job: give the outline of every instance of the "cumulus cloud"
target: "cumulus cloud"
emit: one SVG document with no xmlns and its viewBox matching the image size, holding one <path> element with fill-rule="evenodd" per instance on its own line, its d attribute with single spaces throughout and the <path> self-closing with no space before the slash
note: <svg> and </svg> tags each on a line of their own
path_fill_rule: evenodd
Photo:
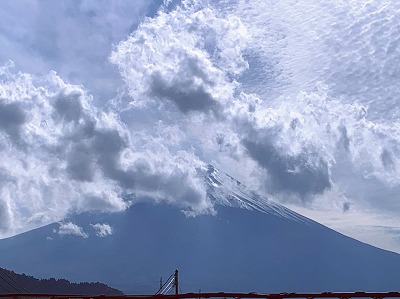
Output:
<svg viewBox="0 0 400 299">
<path fill-rule="evenodd" d="M 105 212 L 121 211 L 128 207 L 136 197 L 146 196 L 159 200 L 168 200 L 185 209 L 203 211 L 209 210 L 210 205 L 207 201 L 201 175 L 204 167 L 203 163 L 188 153 L 172 153 L 159 142 L 152 139 L 140 138 L 131 134 L 113 111 L 104 111 L 97 108 L 92 104 L 92 98 L 82 87 L 65 83 L 55 72 L 40 77 L 11 71 L 11 67 L 2 69 L 0 89 L 0 114 L 9 115 L 1 120 L 0 133 L 0 171 L 2 178 L 0 186 L 1 198 L 4 203 L 1 209 L 2 216 L 1 227 L 3 232 L 8 233 L 16 232 L 62 219 L 68 212 L 80 212 L 94 210 Z M 141 148 L 136 150 L 135 141 L 142 146 L 153 144 L 154 150 Z"/>
<path fill-rule="evenodd" d="M 70 209 L 86 210 L 91 208 L 84 202 L 86 197 L 100 198 L 109 211 L 123 210 L 127 204 L 119 195 L 115 187 L 109 183 L 100 188 L 92 177 L 96 176 L 102 181 L 110 176 L 106 171 L 100 173 L 93 170 L 92 176 L 87 175 L 88 166 L 84 165 L 82 171 L 86 171 L 86 180 L 82 180 L 83 173 L 73 172 L 76 160 L 73 156 L 79 147 L 84 155 L 86 147 L 89 151 L 95 137 L 105 131 L 123 135 L 123 129 L 116 119 L 109 114 L 99 111 L 91 106 L 91 98 L 81 87 L 66 84 L 53 72 L 46 76 L 38 78 L 27 74 L 11 72 L 7 69 L 3 69 L 0 90 L 1 114 L 9 116 L 2 118 L 0 129 L 0 154 L 3 158 L 0 167 L 3 176 L 1 188 L 2 198 L 6 203 L 8 217 L 17 231 L 22 228 L 24 220 L 29 223 L 54 221 Z M 86 163 L 96 163 L 100 157 L 92 154 Z M 75 109 L 71 113 L 71 106 Z"/>
<path fill-rule="evenodd" d="M 248 155 L 268 171 L 265 183 L 266 190 L 287 194 L 294 193 L 306 199 L 314 199 L 308 195 L 324 194 L 335 185 L 340 186 L 349 196 L 362 202 L 366 201 L 375 205 L 381 205 L 375 199 L 380 195 L 389 199 L 382 207 L 398 208 L 397 202 L 393 196 L 399 185 L 398 172 L 399 155 L 397 149 L 400 143 L 398 121 L 374 120 L 368 119 L 368 107 L 359 103 L 346 103 L 329 95 L 329 91 L 325 85 L 318 85 L 315 92 L 300 92 L 296 95 L 280 97 L 271 105 L 266 105 L 258 100 L 251 110 L 246 108 L 254 103 L 242 95 L 232 113 L 236 130 Z"/>
<path fill-rule="evenodd" d="M 145 105 L 154 99 L 171 101 L 183 113 L 194 111 L 205 112 L 212 111 L 216 113 L 231 99 L 235 85 L 231 77 L 238 74 L 248 66 L 241 54 L 241 50 L 244 46 L 247 34 L 239 19 L 234 17 L 223 17 L 210 7 L 199 7 L 195 1 L 183 1 L 182 5 L 169 12 L 160 12 L 156 17 L 142 22 L 134 33 L 118 45 L 117 49 L 111 55 L 110 60 L 118 66 L 134 101 Z"/>
<path fill-rule="evenodd" d="M 88 238 L 89 236 L 83 229 L 83 228 L 71 222 L 62 223 L 64 222 L 60 223 L 59 222 L 59 226 L 58 230 L 53 231 L 61 236 L 70 235 L 84 238 Z"/>
<path fill-rule="evenodd" d="M 96 233 L 96 236 L 101 237 L 105 237 L 113 234 L 113 229 L 110 225 L 106 223 L 100 224 L 101 223 L 97 223 L 95 224 L 89 224 L 95 229 Z"/>
</svg>

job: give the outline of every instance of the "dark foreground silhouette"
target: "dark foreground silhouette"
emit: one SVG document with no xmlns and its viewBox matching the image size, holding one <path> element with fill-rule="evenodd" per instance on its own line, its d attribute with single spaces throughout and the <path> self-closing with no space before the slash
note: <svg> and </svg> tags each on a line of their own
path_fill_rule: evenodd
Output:
<svg viewBox="0 0 400 299">
<path fill-rule="evenodd" d="M 28 276 L 24 274 L 18 274 L 12 271 L 6 269 L 0 268 L 0 294 L 17 294 L 21 293 L 42 294 L 67 294 L 88 295 L 92 296 L 99 295 L 107 295 L 112 296 L 124 294 L 120 291 L 105 284 L 97 282 L 95 283 L 92 282 L 74 283 L 64 279 L 56 279 L 52 278 L 48 279 L 37 279 L 31 276 Z"/>
</svg>

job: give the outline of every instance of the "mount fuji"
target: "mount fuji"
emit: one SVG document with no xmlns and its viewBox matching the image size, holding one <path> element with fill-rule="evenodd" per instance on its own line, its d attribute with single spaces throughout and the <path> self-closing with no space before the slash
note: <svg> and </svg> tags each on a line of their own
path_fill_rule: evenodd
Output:
<svg viewBox="0 0 400 299">
<path fill-rule="evenodd" d="M 71 217 L 68 221 L 80 226 L 85 231 L 93 231 L 92 223 L 109 223 L 113 228 L 113 234 L 103 238 L 92 235 L 83 238 L 71 235 L 60 235 L 55 233 L 61 224 L 56 223 L 6 239 L 0 240 L 0 266 L 40 278 L 61 277 L 74 281 L 100 281 L 128 293 L 155 293 L 158 289 L 160 276 L 167 277 L 177 268 L 180 272 L 181 292 L 213 291 L 272 292 L 363 291 L 390 291 L 400 289 L 400 255 L 374 247 L 345 236 L 250 191 L 242 183 L 209 165 L 206 181 L 209 199 L 214 202 L 216 215 L 203 215 L 188 217 L 178 208 L 164 203 L 156 204 L 144 202 L 133 205 L 128 211 L 116 214 L 83 214 Z"/>
</svg>

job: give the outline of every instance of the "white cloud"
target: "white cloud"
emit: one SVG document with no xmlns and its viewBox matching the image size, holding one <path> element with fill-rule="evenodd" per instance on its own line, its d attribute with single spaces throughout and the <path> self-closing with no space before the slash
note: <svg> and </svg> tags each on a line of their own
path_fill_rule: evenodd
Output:
<svg viewBox="0 0 400 299">
<path fill-rule="evenodd" d="M 116 211 L 125 209 L 127 205 L 118 193 L 118 189 L 111 183 L 105 182 L 111 174 L 97 165 L 102 153 L 100 149 L 94 155 L 90 153 L 97 142 L 109 134 L 121 139 L 125 138 L 123 126 L 111 115 L 100 111 L 91 105 L 91 98 L 81 87 L 66 84 L 53 72 L 43 77 L 37 77 L 22 73 L 13 73 L 8 69 L 3 69 L 1 74 L 0 95 L 1 112 L 5 113 L 0 126 L 0 167 L 3 178 L 0 190 L 2 200 L 6 202 L 2 207 L 10 207 L 6 211 L 9 222 L 3 229 L 13 229 L 17 232 L 26 228 L 59 220 L 72 208 L 81 211 L 97 208 L 89 205 L 88 198 L 98 198 L 102 210 Z M 76 163 L 81 163 L 78 168 Z"/>
<path fill-rule="evenodd" d="M 122 211 L 138 196 L 146 196 L 159 200 L 166 200 L 188 210 L 204 212 L 212 208 L 206 197 L 204 185 L 201 179 L 205 164 L 189 153 L 185 152 L 171 152 L 164 146 L 162 140 L 154 140 L 150 137 L 131 134 L 113 111 L 105 112 L 95 107 L 92 102 L 92 97 L 80 86 L 66 84 L 53 72 L 46 76 L 39 77 L 23 73 L 14 73 L 11 69 L 3 68 L 1 73 L 2 81 L 0 85 L 0 112 L 5 114 L 0 123 L 0 173 L 2 177 L 0 188 L 1 199 L 5 202 L 1 207 L 2 218 L 1 229 L 4 235 L 16 233 L 62 219 L 68 212 L 101 211 Z"/>
<path fill-rule="evenodd" d="M 101 237 L 105 237 L 113 234 L 113 229 L 110 225 L 106 223 L 100 224 L 101 223 L 97 223 L 95 224 L 89 224 L 95 229 L 96 233 L 96 236 Z"/>
<path fill-rule="evenodd" d="M 59 227 L 57 231 L 56 229 L 56 233 L 60 235 L 60 236 L 71 235 L 80 237 L 84 238 L 88 238 L 89 236 L 88 234 L 84 232 L 83 228 L 71 222 L 67 222 L 65 223 L 61 222 Z"/>
<path fill-rule="evenodd" d="M 212 111 L 217 114 L 232 97 L 235 86 L 235 82 L 230 77 L 238 74 L 248 66 L 242 55 L 241 50 L 245 44 L 247 33 L 238 18 L 232 17 L 223 17 L 210 7 L 198 7 L 194 1 L 183 1 L 182 5 L 169 12 L 161 12 L 154 18 L 146 20 L 140 24 L 138 29 L 124 41 L 120 43 L 110 57 L 111 62 L 118 66 L 125 81 L 128 86 L 132 100 L 142 106 L 146 106 L 155 99 L 162 101 L 168 100 L 184 113 L 195 111 L 205 112 Z"/>
</svg>

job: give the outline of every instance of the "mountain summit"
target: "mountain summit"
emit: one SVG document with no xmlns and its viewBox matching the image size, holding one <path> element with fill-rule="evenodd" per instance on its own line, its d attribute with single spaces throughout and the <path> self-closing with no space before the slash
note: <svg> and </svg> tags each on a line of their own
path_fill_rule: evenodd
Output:
<svg viewBox="0 0 400 299">
<path fill-rule="evenodd" d="M 188 217 L 177 208 L 164 203 L 154 204 L 148 202 L 136 204 L 125 212 L 116 214 L 83 214 L 69 218 L 68 222 L 82 229 L 80 237 L 76 235 L 60 234 L 60 223 L 56 223 L 0 241 L 0 266 L 40 278 L 51 277 L 64 277 L 72 281 L 101 281 L 129 293 L 154 293 L 158 290 L 160 276 L 167 277 L 176 268 L 180 270 L 181 292 L 202 291 L 284 292 L 355 291 L 387 291 L 400 289 L 400 255 L 373 247 L 340 234 L 250 191 L 242 183 L 210 166 L 205 178 L 208 188 L 208 196 L 215 204 L 216 215 L 203 215 Z M 94 223 L 106 223 L 113 227 L 113 233 L 105 237 L 82 233 L 93 231 Z"/>
<path fill-rule="evenodd" d="M 208 165 L 208 170 L 206 178 L 205 178 L 207 186 L 207 195 L 215 205 L 220 206 L 241 208 L 253 211 L 258 211 L 263 213 L 270 214 L 288 219 L 308 223 L 314 222 L 313 221 L 281 205 L 269 200 L 266 198 L 250 190 L 246 186 L 229 175 L 220 171 L 211 165 Z"/>
</svg>

